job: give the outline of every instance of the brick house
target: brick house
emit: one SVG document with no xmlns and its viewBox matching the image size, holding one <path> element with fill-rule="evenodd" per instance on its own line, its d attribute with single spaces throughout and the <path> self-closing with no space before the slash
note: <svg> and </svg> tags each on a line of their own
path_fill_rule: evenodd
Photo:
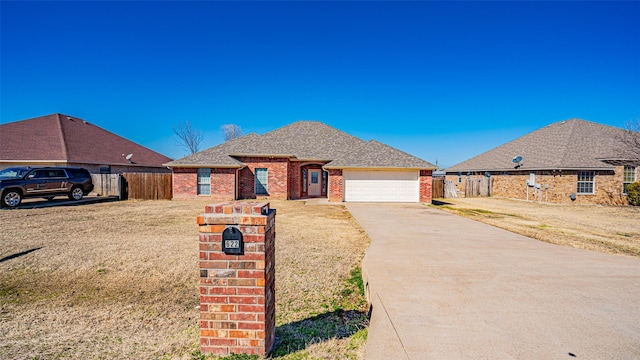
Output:
<svg viewBox="0 0 640 360">
<path fill-rule="evenodd" d="M 365 141 L 317 121 L 300 121 L 261 135 L 253 133 L 165 164 L 173 169 L 173 199 L 208 197 L 218 200 L 251 199 L 278 199 L 327 198 L 332 202 L 352 201 L 383 202 L 431 202 L 431 174 L 435 166 L 425 161 L 374 140 Z"/>
<path fill-rule="evenodd" d="M 626 204 L 626 186 L 638 180 L 638 170 L 640 159 L 620 140 L 626 136 L 635 136 L 626 130 L 578 119 L 571 119 L 554 123 L 446 169 L 446 180 L 455 183 L 459 194 L 464 194 L 467 185 L 484 177 L 490 188 L 490 195 L 510 198 L 554 203 L 601 204 Z"/>
<path fill-rule="evenodd" d="M 170 172 L 163 164 L 172 160 L 165 156 L 110 132 L 81 119 L 61 114 L 53 114 L 30 119 L 8 123 L 0 125 L 0 169 L 15 166 L 73 166 L 84 167 L 94 174 L 103 173 L 145 172 L 164 173 Z"/>
</svg>

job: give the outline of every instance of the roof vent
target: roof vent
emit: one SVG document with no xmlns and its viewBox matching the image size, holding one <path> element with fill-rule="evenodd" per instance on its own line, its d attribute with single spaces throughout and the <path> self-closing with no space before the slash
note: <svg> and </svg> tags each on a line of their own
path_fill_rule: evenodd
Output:
<svg viewBox="0 0 640 360">
<path fill-rule="evenodd" d="M 67 116 L 67 119 L 71 121 L 73 121 L 73 118 L 69 116 Z"/>
</svg>

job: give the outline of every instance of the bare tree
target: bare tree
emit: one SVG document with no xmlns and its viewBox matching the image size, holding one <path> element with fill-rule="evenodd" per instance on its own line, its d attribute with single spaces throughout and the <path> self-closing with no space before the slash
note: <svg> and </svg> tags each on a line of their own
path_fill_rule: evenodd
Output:
<svg viewBox="0 0 640 360">
<path fill-rule="evenodd" d="M 193 126 L 189 121 L 185 121 L 185 122 L 178 125 L 173 128 L 176 139 L 176 145 L 180 146 L 184 148 L 190 152 L 191 155 L 199 151 L 200 144 L 203 139 L 203 135 L 201 130 L 196 130 Z"/>
<path fill-rule="evenodd" d="M 240 127 L 240 126 L 233 124 L 226 124 L 221 126 L 221 129 L 224 134 L 225 141 L 228 141 L 239 137 L 242 136 L 242 131 Z"/>
<path fill-rule="evenodd" d="M 631 156 L 633 160 L 640 161 L 640 119 L 636 119 L 638 120 L 628 122 L 623 134 L 619 138 L 625 148 L 625 153 Z"/>
</svg>

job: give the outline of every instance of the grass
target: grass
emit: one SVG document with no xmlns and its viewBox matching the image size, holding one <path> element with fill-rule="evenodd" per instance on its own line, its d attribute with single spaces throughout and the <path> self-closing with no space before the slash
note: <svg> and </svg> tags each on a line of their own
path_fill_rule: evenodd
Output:
<svg viewBox="0 0 640 360">
<path fill-rule="evenodd" d="M 195 219 L 211 201 L 127 201 L 80 206 L 0 211 L 0 324 L 0 359 L 66 358 L 101 359 L 126 358 L 165 359 L 200 359 L 198 316 L 198 235 Z M 303 202 L 271 201 L 271 207 L 276 208 L 276 334 L 278 341 L 272 357 L 284 359 L 362 359 L 364 352 L 367 322 L 363 297 L 358 282 L 361 261 L 368 244 L 368 238 L 343 206 L 305 206 Z M 231 355 L 230 359 L 244 359 L 243 355 Z"/>
<path fill-rule="evenodd" d="M 557 205 L 506 199 L 502 198 L 463 198 L 461 199 L 446 199 L 446 203 L 434 207 L 492 225 L 546 242 L 607 253 L 619 254 L 629 256 L 640 257 L 640 207 L 626 206 Z"/>
</svg>

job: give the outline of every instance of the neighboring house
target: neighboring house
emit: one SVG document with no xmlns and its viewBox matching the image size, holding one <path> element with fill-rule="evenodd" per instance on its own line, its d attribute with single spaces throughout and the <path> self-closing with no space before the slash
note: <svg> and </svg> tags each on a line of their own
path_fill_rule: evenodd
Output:
<svg viewBox="0 0 640 360">
<path fill-rule="evenodd" d="M 172 160 L 156 152 L 121 137 L 81 119 L 61 114 L 53 114 L 44 116 L 0 125 L 0 169 L 15 166 L 35 165 L 40 166 L 74 166 L 83 167 L 94 173 L 153 172 L 170 172 L 163 164 Z"/>
<path fill-rule="evenodd" d="M 165 164 L 173 169 L 173 195 L 175 199 L 186 198 L 208 197 L 220 200 L 264 198 L 275 199 L 294 199 L 324 197 L 333 202 L 350 201 L 385 202 L 431 202 L 431 174 L 435 166 L 430 163 L 374 140 L 365 141 L 316 121 L 300 121 L 261 135 L 253 133 Z"/>
<path fill-rule="evenodd" d="M 465 186 L 484 177 L 489 177 L 490 195 L 494 196 L 557 203 L 600 204 L 626 204 L 625 191 L 627 185 L 638 180 L 640 161 L 621 140 L 629 134 L 626 130 L 578 119 L 572 119 L 554 123 L 446 169 L 446 179 L 457 184 L 459 193 L 464 194 Z"/>
</svg>

